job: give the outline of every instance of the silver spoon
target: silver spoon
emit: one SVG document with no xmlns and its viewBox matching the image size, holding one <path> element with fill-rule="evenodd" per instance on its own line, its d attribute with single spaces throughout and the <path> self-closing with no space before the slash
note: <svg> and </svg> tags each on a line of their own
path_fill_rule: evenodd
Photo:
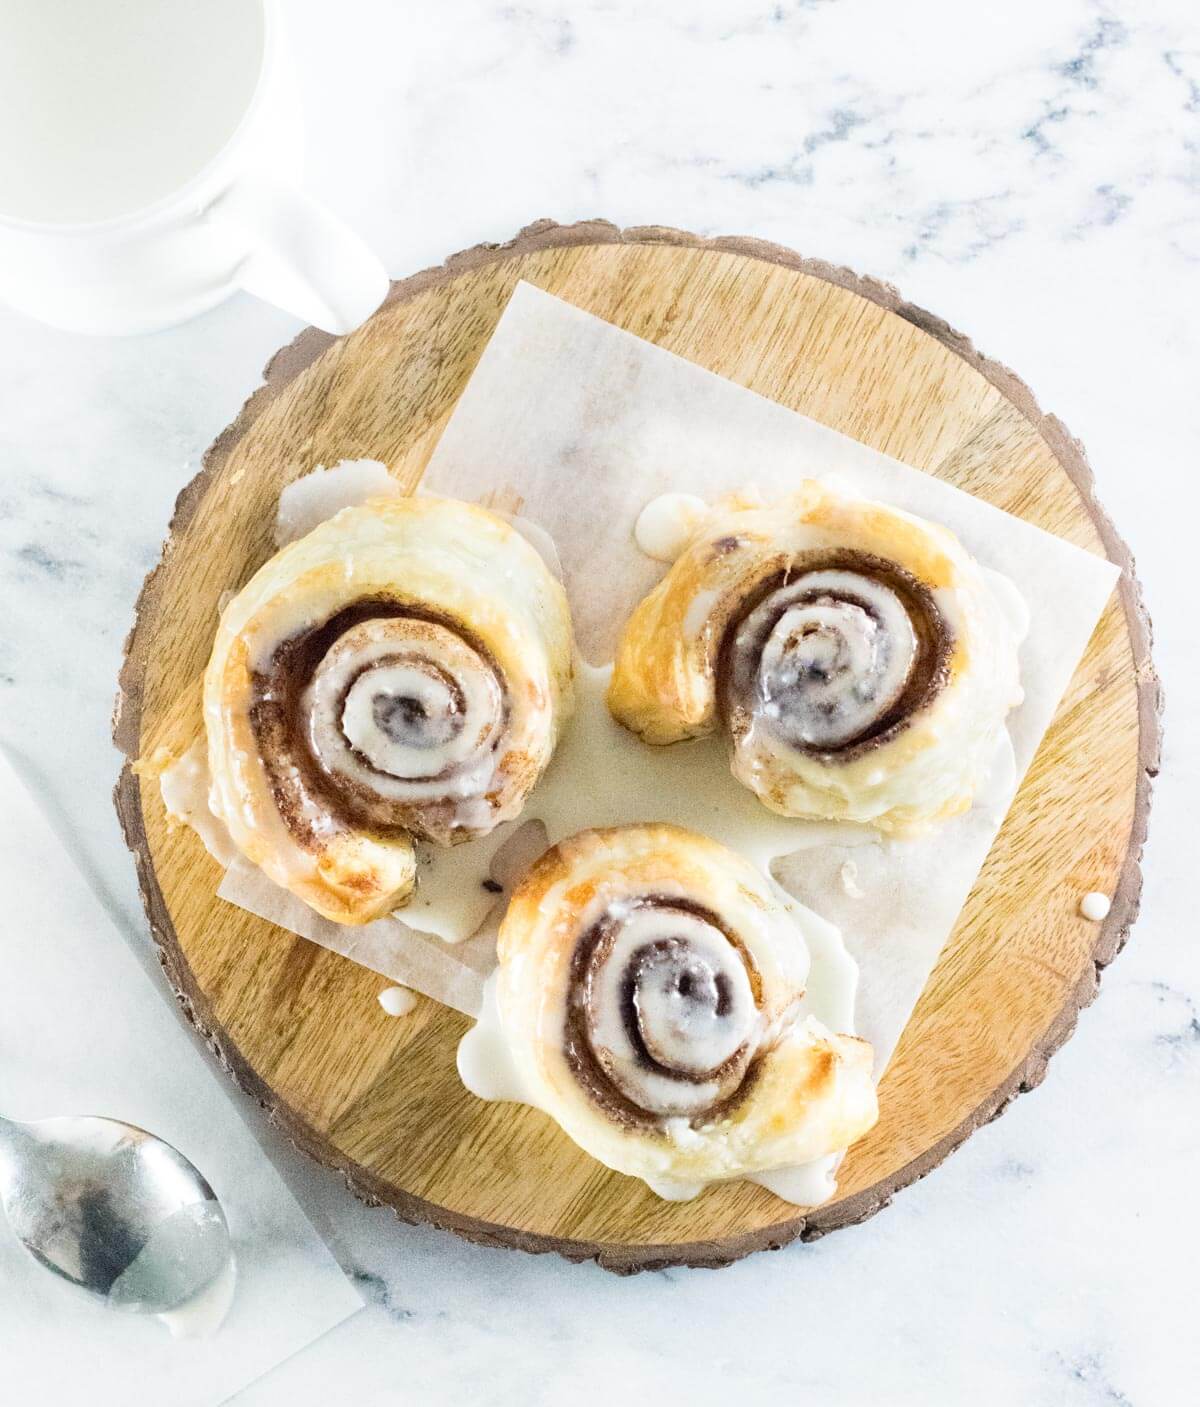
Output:
<svg viewBox="0 0 1200 1407">
<path fill-rule="evenodd" d="M 232 1258 L 225 1215 L 210 1185 L 195 1167 L 169 1144 L 137 1127 L 107 1117 L 57 1117 L 24 1124 L 0 1117 L 0 1199 L 14 1232 L 27 1251 L 45 1267 L 120 1309 L 161 1314 L 180 1306 L 211 1284 Z"/>
</svg>

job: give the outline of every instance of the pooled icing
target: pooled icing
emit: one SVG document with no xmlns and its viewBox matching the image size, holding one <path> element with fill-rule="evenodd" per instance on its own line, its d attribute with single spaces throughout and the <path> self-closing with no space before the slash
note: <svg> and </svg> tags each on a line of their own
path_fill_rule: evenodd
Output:
<svg viewBox="0 0 1200 1407">
<path fill-rule="evenodd" d="M 646 504 L 636 520 L 634 531 L 635 541 L 642 552 L 656 561 L 671 563 L 678 557 L 707 513 L 708 508 L 704 500 L 693 494 L 678 492 L 661 494 Z"/>
<path fill-rule="evenodd" d="M 214 813 L 210 805 L 210 778 L 205 739 L 200 739 L 162 771 L 158 780 L 165 809 L 172 818 L 187 825 L 194 830 L 212 857 L 223 867 L 228 867 L 237 856 L 238 851 L 223 820 Z"/>
<path fill-rule="evenodd" d="M 384 496 L 400 496 L 403 490 L 382 462 L 370 459 L 344 460 L 330 469 L 320 466 L 287 485 L 280 494 L 273 535 L 275 547 L 280 548 L 300 538 L 344 508 L 361 504 L 372 498 Z"/>
</svg>

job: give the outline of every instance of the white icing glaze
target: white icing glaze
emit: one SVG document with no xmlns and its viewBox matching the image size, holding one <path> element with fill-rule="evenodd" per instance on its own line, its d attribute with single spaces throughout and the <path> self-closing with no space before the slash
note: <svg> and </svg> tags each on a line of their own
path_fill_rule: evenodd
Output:
<svg viewBox="0 0 1200 1407">
<path fill-rule="evenodd" d="M 400 985 L 387 988 L 379 994 L 378 999 L 380 1005 L 387 1015 L 394 1017 L 404 1016 L 412 1012 L 416 1006 L 417 1000 L 416 995 L 410 988 Z"/>
<path fill-rule="evenodd" d="M 859 976 L 858 964 L 847 949 L 841 931 L 833 924 L 798 902 L 779 887 L 780 896 L 803 922 L 809 957 L 808 979 L 798 1014 L 799 1018 L 813 1017 L 830 1031 L 853 1035 L 856 1030 L 856 1004 Z"/>
<path fill-rule="evenodd" d="M 557 547 L 552 536 L 541 525 L 517 514 L 496 514 L 509 522 L 537 551 L 555 578 L 561 582 L 563 578 L 563 569 Z"/>
<path fill-rule="evenodd" d="M 992 762 L 976 793 L 974 805 L 978 809 L 1007 811 L 1016 788 L 1016 759 L 1011 736 L 1007 728 L 1002 728 L 996 739 Z"/>
<path fill-rule="evenodd" d="M 436 624 L 402 618 L 367 620 L 345 632 L 319 663 L 301 701 L 313 750 L 329 773 L 342 776 L 381 796 L 407 801 L 458 795 L 468 803 L 490 790 L 498 754 L 494 746 L 504 718 L 502 688 L 491 666 L 454 631 Z"/>
<path fill-rule="evenodd" d="M 660 1198 L 667 1201 L 678 1202 L 691 1201 L 704 1190 L 703 1184 L 682 1183 L 656 1178 L 646 1178 L 646 1185 Z"/>
<path fill-rule="evenodd" d="M 708 512 L 708 508 L 703 499 L 689 493 L 669 492 L 652 499 L 642 510 L 637 519 L 634 530 L 635 541 L 642 552 L 655 560 L 667 563 L 673 562 L 683 551 Z"/>
<path fill-rule="evenodd" d="M 807 988 L 793 1020 L 815 1019 L 830 1030 L 851 1034 L 855 1028 L 855 1008 L 859 967 L 846 949 L 840 930 L 778 889 L 780 899 L 803 924 L 809 959 Z M 540 1105 L 526 1084 L 510 1049 L 496 1001 L 497 971 L 486 980 L 480 1017 L 458 1046 L 457 1067 L 466 1088 L 481 1099 Z M 834 1174 L 843 1153 L 839 1151 L 798 1167 L 776 1169 L 747 1179 L 768 1189 L 783 1200 L 802 1206 L 815 1206 L 828 1199 L 836 1189 Z M 703 1185 L 686 1184 L 656 1176 L 644 1179 L 653 1192 L 667 1200 L 691 1200 L 703 1190 Z M 691 1131 L 686 1117 L 667 1118 L 665 1127 L 675 1141 L 685 1140 Z"/>
<path fill-rule="evenodd" d="M 845 570 L 806 571 L 794 582 L 771 593 L 736 629 L 733 647 L 733 672 L 746 680 L 737 693 L 756 702 L 751 709 L 751 732 L 763 730 L 765 745 L 783 751 L 797 745 L 822 749 L 838 748 L 863 733 L 892 708 L 907 683 L 916 655 L 917 641 L 904 603 L 888 585 L 869 576 Z M 748 734 L 742 745 L 751 749 L 755 743 Z"/>
<path fill-rule="evenodd" d="M 843 889 L 850 898 L 864 898 L 864 892 L 858 882 L 858 874 L 857 865 L 851 860 L 847 860 L 841 866 L 839 872 L 839 878 Z"/>
<path fill-rule="evenodd" d="M 540 1107 L 522 1077 L 513 1057 L 501 1024 L 496 997 L 497 971 L 493 972 L 486 980 L 480 1014 L 475 1024 L 460 1041 L 457 1051 L 457 1069 L 464 1085 L 471 1093 L 486 1101 L 522 1103 Z"/>
<path fill-rule="evenodd" d="M 613 1083 L 641 1109 L 667 1116 L 690 1114 L 714 1104 L 725 1092 L 719 1080 L 703 1078 L 755 1041 L 758 1016 L 745 965 L 725 935 L 700 917 L 677 909 L 639 906 L 626 914 L 609 913 L 619 926 L 614 942 L 592 977 L 596 1044 L 606 1051 L 605 1068 Z M 683 1079 L 650 1072 L 624 1023 L 621 987 L 633 970 L 638 1036 L 659 1066 L 685 1074 Z M 675 951 L 662 952 L 644 964 L 634 964 L 635 954 L 665 937 Z M 725 984 L 728 1013 L 718 1016 L 718 979 Z M 685 973 L 690 985 L 690 999 L 682 999 L 677 978 Z M 733 1086 L 740 1082 L 741 1068 L 733 1071 Z"/>
<path fill-rule="evenodd" d="M 747 1180 L 765 1188 L 783 1201 L 798 1206 L 816 1207 L 827 1201 L 837 1191 L 836 1171 L 845 1154 L 836 1152 L 802 1166 L 778 1169 L 753 1175 Z"/>
<path fill-rule="evenodd" d="M 1024 640 L 1029 631 L 1031 617 L 1028 603 L 1014 581 L 1007 575 L 991 568 L 981 566 L 981 570 L 1002 612 L 1018 642 Z"/>
<path fill-rule="evenodd" d="M 202 738 L 162 772 L 159 782 L 164 807 L 172 818 L 189 826 L 195 831 L 212 857 L 223 867 L 228 867 L 239 854 L 224 822 L 213 813 L 209 802 L 210 784 L 206 744 Z"/>
<path fill-rule="evenodd" d="M 344 460 L 329 470 L 321 466 L 286 486 L 280 496 L 274 530 L 275 547 L 280 548 L 302 537 L 345 507 L 355 506 L 377 497 L 402 495 L 402 488 L 390 475 L 385 465 L 376 459 Z"/>
<path fill-rule="evenodd" d="M 507 891 L 519 876 L 492 874 L 493 859 L 525 821 L 544 820 L 547 846 L 583 828 L 648 820 L 667 821 L 708 834 L 765 868 L 778 856 L 820 846 L 878 843 L 880 834 L 869 826 L 847 822 L 804 822 L 775 815 L 731 781 L 725 746 L 715 738 L 661 747 L 646 747 L 612 720 L 603 701 L 610 670 L 577 663 L 577 712 L 548 770 L 526 804 L 521 821 L 505 823 L 485 837 L 449 849 L 419 846 L 419 884 L 414 900 L 400 912 L 414 926 L 453 943 L 475 933 L 497 900 L 484 883 L 493 877 Z M 186 802 L 174 787 L 184 774 L 174 781 L 163 779 L 168 811 L 200 829 L 206 844 L 223 865 L 232 859 L 232 845 L 212 833 L 209 806 Z M 356 474 L 367 473 L 365 482 L 379 487 L 381 465 L 374 461 L 350 461 L 323 473 L 325 507 L 337 509 L 357 500 L 349 493 Z M 1013 767 L 1011 744 L 1006 728 L 992 745 L 995 750 L 989 782 L 976 801 L 980 806 L 1010 799 Z M 1012 581 L 990 569 L 987 573 L 996 601 L 1016 632 L 1025 632 L 1029 609 Z M 700 593 L 689 612 L 693 632 L 702 629 L 716 593 Z M 514 517 L 513 521 L 536 545 L 545 532 Z M 526 835 L 521 871 L 535 858 Z M 300 479 L 285 492 L 299 491 Z"/>
<path fill-rule="evenodd" d="M 447 849 L 430 843 L 419 843 L 417 849 L 417 890 L 412 899 L 395 913 L 405 924 L 451 943 L 462 942 L 474 934 L 498 902 L 498 892 L 493 886 L 507 887 L 493 869 L 493 857 L 498 857 L 524 823 L 519 820 L 500 825 L 488 835 Z M 538 856 L 530 854 L 524 868 Z M 541 854 L 546 847 L 540 844 L 536 853 Z"/>
<path fill-rule="evenodd" d="M 1096 890 L 1083 896 L 1079 904 L 1079 911 L 1084 918 L 1094 922 L 1100 922 L 1107 916 L 1111 909 L 1111 899 L 1106 895 Z"/>
</svg>

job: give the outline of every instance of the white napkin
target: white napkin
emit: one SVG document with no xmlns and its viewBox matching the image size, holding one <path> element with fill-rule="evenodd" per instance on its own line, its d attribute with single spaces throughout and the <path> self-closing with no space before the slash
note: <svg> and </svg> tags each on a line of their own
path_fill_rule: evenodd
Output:
<svg viewBox="0 0 1200 1407">
<path fill-rule="evenodd" d="M 232 1086 L 204 1062 L 168 1007 L 165 983 L 156 992 L 0 749 L 0 893 L 4 895 L 3 952 L 0 985 L 0 1112 L 20 1119 L 81 1112 L 108 1115 L 145 1127 L 179 1148 L 208 1178 L 225 1208 L 238 1260 L 237 1290 L 226 1322 L 212 1339 L 175 1340 L 152 1318 L 115 1313 L 37 1266 L 19 1246 L 0 1213 L 0 1401 L 122 1407 L 133 1401 L 184 1407 L 213 1407 L 362 1307 L 360 1298 L 239 1116 Z"/>
</svg>

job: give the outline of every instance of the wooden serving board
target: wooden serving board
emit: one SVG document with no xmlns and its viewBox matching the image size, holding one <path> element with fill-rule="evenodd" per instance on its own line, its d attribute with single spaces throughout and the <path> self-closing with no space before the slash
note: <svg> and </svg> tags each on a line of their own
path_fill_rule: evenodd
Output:
<svg viewBox="0 0 1200 1407">
<path fill-rule="evenodd" d="M 454 1052 L 467 1020 L 427 1000 L 399 1021 L 378 1007 L 379 976 L 217 900 L 218 868 L 188 829 L 168 830 L 156 783 L 124 767 L 116 801 L 168 980 L 225 1067 L 306 1153 L 342 1171 L 356 1194 L 479 1241 L 593 1259 L 616 1271 L 683 1263 L 715 1264 L 865 1219 L 1034 1083 L 1097 989 L 1097 972 L 1120 948 L 1138 907 L 1140 858 L 1159 743 L 1159 694 L 1130 557 L 1094 498 L 1082 451 L 1015 378 L 938 320 L 902 302 L 892 288 L 751 240 L 706 240 L 656 227 L 622 232 L 601 221 L 565 228 L 542 221 L 504 247 L 480 247 L 394 286 L 387 304 L 359 331 L 338 341 L 310 329 L 271 361 L 264 384 L 207 454 L 204 469 L 180 496 L 160 566 L 145 581 L 122 675 L 114 736 L 128 759 L 186 745 L 198 733 L 198 689 L 223 591 L 238 587 L 268 555 L 277 494 L 295 476 L 346 457 L 379 457 L 414 486 L 517 280 L 525 279 L 620 326 L 1121 564 L 1125 572 L 881 1085 L 881 1121 L 844 1162 L 837 1199 L 806 1216 L 746 1182 L 712 1189 L 690 1204 L 671 1204 L 588 1158 L 537 1111 L 476 1101 L 458 1082 Z M 1093 889 L 1116 896 L 1103 926 L 1079 917 L 1078 898 Z"/>
</svg>

